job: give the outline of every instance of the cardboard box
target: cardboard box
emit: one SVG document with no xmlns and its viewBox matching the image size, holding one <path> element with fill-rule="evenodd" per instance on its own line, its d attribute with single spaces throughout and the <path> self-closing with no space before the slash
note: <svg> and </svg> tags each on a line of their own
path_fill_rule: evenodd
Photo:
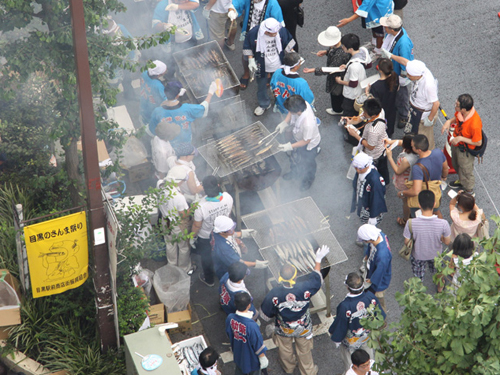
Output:
<svg viewBox="0 0 500 375">
<path fill-rule="evenodd" d="M 152 177 L 153 173 L 152 166 L 151 162 L 147 161 L 146 161 L 142 163 L 134 166 L 127 169 L 128 173 L 129 180 L 133 183 L 136 182 Z"/>
<path fill-rule="evenodd" d="M 21 323 L 20 305 L 15 305 L 11 306 L 0 306 L 0 327 L 22 324 Z M 8 270 L 4 269 L 0 269 L 0 278 L 4 276 L 4 281 L 12 288 L 17 295 L 17 296 L 20 301 L 20 295 L 19 282 L 12 276 Z"/>
<path fill-rule="evenodd" d="M 0 327 L 0 340 L 5 340 L 10 336 L 10 332 L 8 331 L 14 326 L 6 326 L 4 327 Z"/>
<path fill-rule="evenodd" d="M 150 323 L 157 325 L 160 324 L 165 323 L 165 307 L 163 303 L 159 303 L 161 304 L 151 305 L 150 307 L 148 315 L 150 319 Z"/>
<path fill-rule="evenodd" d="M 173 322 L 178 324 L 178 328 L 172 329 L 169 330 L 169 333 L 182 333 L 192 329 L 191 320 L 191 308 L 189 303 L 188 305 L 188 309 L 183 311 L 170 313 L 167 312 L 167 322 Z"/>
<path fill-rule="evenodd" d="M 107 150 L 105 143 L 103 140 L 97 140 L 97 144 L 98 160 L 100 163 L 108 160 L 110 157 Z M 82 152 L 82 142 L 80 139 L 77 143 L 77 149 Z"/>
</svg>

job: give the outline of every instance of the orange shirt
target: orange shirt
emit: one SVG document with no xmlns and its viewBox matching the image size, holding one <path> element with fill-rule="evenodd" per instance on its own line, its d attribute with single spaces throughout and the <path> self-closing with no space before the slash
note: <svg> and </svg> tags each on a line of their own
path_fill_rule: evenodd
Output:
<svg viewBox="0 0 500 375">
<path fill-rule="evenodd" d="M 461 127 L 458 123 L 454 131 L 454 137 L 458 136 L 462 136 L 472 140 L 472 142 L 478 142 L 482 140 L 482 121 L 480 117 L 475 110 L 473 107 L 468 116 L 464 119 L 460 112 L 455 112 L 455 118 L 459 121 L 463 121 Z M 474 149 L 477 146 L 466 144 L 470 149 Z M 463 141 L 458 144 L 465 144 Z"/>
</svg>

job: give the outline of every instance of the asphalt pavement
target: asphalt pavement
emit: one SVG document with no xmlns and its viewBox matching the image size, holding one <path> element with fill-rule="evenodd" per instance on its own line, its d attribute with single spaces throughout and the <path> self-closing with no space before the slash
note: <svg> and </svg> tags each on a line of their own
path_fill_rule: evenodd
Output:
<svg viewBox="0 0 500 375">
<path fill-rule="evenodd" d="M 410 1 L 404 12 L 404 26 L 413 42 L 415 58 L 425 62 L 439 82 L 439 99 L 444 109 L 452 116 L 456 97 L 463 93 L 470 93 L 475 100 L 475 106 L 483 121 L 483 127 L 489 139 L 483 165 L 476 165 L 476 198 L 478 206 L 484 209 L 487 216 L 499 214 L 495 205 L 500 197 L 500 190 L 496 179 L 500 174 L 497 167 L 499 130 L 495 119 L 499 102 L 498 75 L 499 33 L 500 21 L 497 16 L 498 9 L 493 2 L 476 2 L 468 0 L 438 0 Z M 362 250 L 354 244 L 360 222 L 356 215 L 349 213 L 352 190 L 351 181 L 346 179 L 350 158 L 351 146 L 344 144 L 341 129 L 337 126 L 338 118 L 326 114 L 325 109 L 329 107 L 329 95 L 324 92 L 325 78 L 302 74 L 308 81 L 316 97 L 317 116 L 321 119 L 322 150 L 317 159 L 318 170 L 315 182 L 307 192 L 300 192 L 293 182 L 281 181 L 282 203 L 311 195 L 325 216 L 329 216 L 331 228 L 348 257 L 347 261 L 332 267 L 330 280 L 332 293 L 331 304 L 333 311 L 347 293 L 343 283 L 345 275 L 358 269 L 362 258 Z M 322 66 L 327 60 L 311 54 L 323 48 L 317 43 L 317 34 L 353 13 L 350 0 L 333 0 L 304 1 L 305 26 L 298 29 L 297 36 L 300 43 L 300 53 L 306 60 L 304 67 Z M 392 184 L 387 189 L 388 212 L 379 226 L 388 235 L 393 255 L 391 284 L 386 293 L 389 322 L 397 321 L 401 312 L 394 295 L 404 290 L 404 281 L 412 276 L 410 264 L 396 254 L 403 244 L 402 229 L 395 220 L 403 211 Z M 230 351 L 224 330 L 225 313 L 218 307 L 217 288 L 208 288 L 197 279 L 198 271 L 193 278 L 191 298 L 209 341 L 220 353 Z M 314 338 L 314 360 L 318 364 L 320 373 L 340 373 L 342 364 L 339 353 L 325 333 Z M 118 15 L 117 19 L 126 25 L 135 37 L 148 28 L 152 13 L 141 3 L 128 1 L 129 11 L 124 15 Z M 259 306 L 266 292 L 262 270 L 254 270 L 246 280 L 247 286 L 252 293 L 255 305 Z M 251 113 L 257 105 L 255 84 L 239 94 L 246 102 L 250 120 L 258 120 Z M 358 19 L 342 29 L 343 33 L 353 32 L 360 36 L 363 45 L 371 40 L 371 32 L 362 29 Z M 224 50 L 237 75 L 241 75 L 241 42 L 237 42 L 236 51 Z M 284 373 L 277 362 L 277 350 L 269 350 L 269 373 L 274 374 Z M 259 119 L 271 130 L 280 122 L 279 116 L 269 111 Z M 242 203 L 244 214 L 255 211 L 255 194 L 247 193 Z M 442 148 L 446 138 L 440 135 L 440 123 L 435 130 L 437 148 Z M 255 244 L 249 240 L 249 254 L 245 256 L 251 261 L 258 256 Z M 442 211 L 445 218 L 449 218 L 447 194 L 443 194 Z M 234 364 L 230 363 L 222 365 L 223 373 L 232 373 Z M 424 283 L 434 293 L 431 277 L 427 274 Z M 283 155 L 281 159 L 285 174 L 288 170 L 288 162 Z M 206 26 L 199 9 L 198 17 L 204 30 Z M 402 138 L 402 130 L 398 129 L 393 138 Z M 132 119 L 138 118 L 131 105 Z M 376 73 L 373 68 L 367 75 Z M 450 176 L 448 180 L 452 181 L 456 176 Z"/>
</svg>

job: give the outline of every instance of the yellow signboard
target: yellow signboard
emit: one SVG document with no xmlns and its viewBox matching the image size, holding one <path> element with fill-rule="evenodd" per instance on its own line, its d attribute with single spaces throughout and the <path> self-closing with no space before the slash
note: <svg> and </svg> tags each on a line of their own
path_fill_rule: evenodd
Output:
<svg viewBox="0 0 500 375">
<path fill-rule="evenodd" d="M 65 291 L 82 285 L 88 277 L 88 249 L 86 216 L 85 212 L 77 213 L 25 227 L 24 231 L 33 297 L 36 298 L 61 293 Z"/>
</svg>

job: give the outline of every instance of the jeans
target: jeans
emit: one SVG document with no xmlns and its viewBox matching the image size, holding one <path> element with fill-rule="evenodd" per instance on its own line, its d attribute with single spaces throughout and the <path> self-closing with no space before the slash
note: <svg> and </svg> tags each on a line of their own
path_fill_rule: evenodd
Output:
<svg viewBox="0 0 500 375">
<path fill-rule="evenodd" d="M 261 108 L 267 109 L 269 106 L 271 102 L 268 92 L 267 85 L 268 81 L 267 77 L 267 73 L 265 73 L 264 77 L 256 77 L 257 82 L 258 86 L 258 90 L 257 95 L 258 103 Z"/>
<path fill-rule="evenodd" d="M 317 153 L 318 145 L 311 150 L 307 150 L 307 146 L 302 146 L 304 147 L 297 148 L 292 152 L 291 161 L 291 170 L 295 177 L 302 180 L 302 184 L 311 183 L 314 181 L 317 168 L 317 164 L 315 160 Z"/>
</svg>

